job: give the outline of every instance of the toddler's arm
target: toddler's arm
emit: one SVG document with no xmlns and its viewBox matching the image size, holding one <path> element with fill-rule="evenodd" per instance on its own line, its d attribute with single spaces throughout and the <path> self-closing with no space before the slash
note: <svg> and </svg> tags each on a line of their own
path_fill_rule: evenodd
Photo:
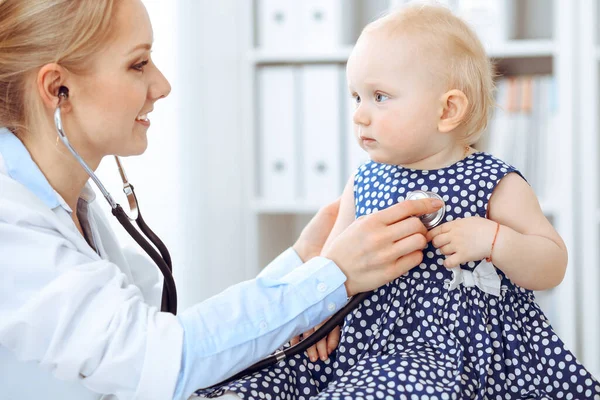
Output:
<svg viewBox="0 0 600 400">
<path fill-rule="evenodd" d="M 563 279 L 567 264 L 567 249 L 562 239 L 542 212 L 536 196 L 531 187 L 517 174 L 511 173 L 501 180 L 491 197 L 488 207 L 488 215 L 491 220 L 498 222 L 500 226 L 493 251 L 493 262 L 499 268 L 517 285 L 532 290 L 544 290 L 557 286 Z"/>
<path fill-rule="evenodd" d="M 341 199 L 339 212 L 334 226 L 323 247 L 323 253 L 330 246 L 334 239 L 350 225 L 355 219 L 354 189 L 354 174 L 349 179 L 342 194 Z"/>
</svg>

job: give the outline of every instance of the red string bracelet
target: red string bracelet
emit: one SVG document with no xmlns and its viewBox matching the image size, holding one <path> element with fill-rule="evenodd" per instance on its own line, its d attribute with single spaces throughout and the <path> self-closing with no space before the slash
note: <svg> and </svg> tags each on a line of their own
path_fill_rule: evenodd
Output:
<svg viewBox="0 0 600 400">
<path fill-rule="evenodd" d="M 486 258 L 487 263 L 488 262 L 492 262 L 492 255 L 497 237 L 499 231 L 500 225 L 498 222 L 497 225 L 495 233 L 491 247 L 490 254 L 490 256 Z"/>
</svg>

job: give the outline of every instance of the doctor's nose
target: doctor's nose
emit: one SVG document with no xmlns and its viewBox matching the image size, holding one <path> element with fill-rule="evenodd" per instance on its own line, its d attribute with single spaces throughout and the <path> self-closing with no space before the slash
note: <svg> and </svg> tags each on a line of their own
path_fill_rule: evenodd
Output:
<svg viewBox="0 0 600 400">
<path fill-rule="evenodd" d="M 169 95 L 171 91 L 171 86 L 169 82 L 159 69 L 155 68 L 152 72 L 153 72 L 152 79 L 148 92 L 148 96 L 152 101 L 156 101 Z"/>
<path fill-rule="evenodd" d="M 359 104 L 355 110 L 353 116 L 353 122 L 358 125 L 365 126 L 371 125 L 370 124 L 371 120 L 365 108 L 366 107 L 361 104 Z"/>
</svg>

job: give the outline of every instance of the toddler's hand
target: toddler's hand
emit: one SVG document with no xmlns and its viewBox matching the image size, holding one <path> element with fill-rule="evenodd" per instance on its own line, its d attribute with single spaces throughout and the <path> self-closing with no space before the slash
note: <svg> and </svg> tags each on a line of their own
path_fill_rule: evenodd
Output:
<svg viewBox="0 0 600 400">
<path fill-rule="evenodd" d="M 459 219 L 445 223 L 429 231 L 426 236 L 427 242 L 432 241 L 433 246 L 439 249 L 442 254 L 446 256 L 444 266 L 448 268 L 453 268 L 470 261 L 478 261 L 490 256 L 491 248 L 496 228 L 496 222 L 478 216 Z"/>
<path fill-rule="evenodd" d="M 307 354 L 312 362 L 316 362 L 319 358 L 324 361 L 328 358 L 329 354 L 336 348 L 340 340 L 340 327 L 336 326 L 329 334 L 307 350 Z M 303 339 L 307 338 L 323 325 L 327 320 L 314 328 L 309 330 L 303 334 Z M 295 337 L 289 342 L 292 346 L 300 342 L 300 337 Z"/>
</svg>

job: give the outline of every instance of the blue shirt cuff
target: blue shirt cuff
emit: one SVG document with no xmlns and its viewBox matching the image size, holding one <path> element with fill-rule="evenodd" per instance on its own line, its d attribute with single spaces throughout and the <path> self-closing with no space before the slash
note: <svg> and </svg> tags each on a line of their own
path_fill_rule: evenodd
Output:
<svg viewBox="0 0 600 400">
<path fill-rule="evenodd" d="M 294 268 L 298 267 L 303 264 L 303 262 L 298 255 L 294 249 L 290 247 L 282 253 L 264 268 L 256 277 L 259 278 L 264 276 L 268 276 L 271 278 L 276 278 L 281 277 L 291 272 Z"/>
</svg>

